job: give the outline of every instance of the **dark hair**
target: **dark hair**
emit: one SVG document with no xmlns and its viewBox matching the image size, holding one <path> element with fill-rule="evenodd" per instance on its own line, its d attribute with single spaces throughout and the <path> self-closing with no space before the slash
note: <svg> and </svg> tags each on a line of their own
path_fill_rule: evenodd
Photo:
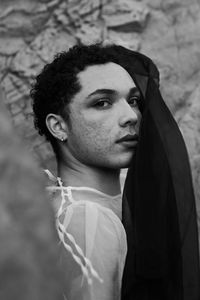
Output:
<svg viewBox="0 0 200 300">
<path fill-rule="evenodd" d="M 55 139 L 49 131 L 46 125 L 46 116 L 50 113 L 60 114 L 63 118 L 67 119 L 69 115 L 69 111 L 67 109 L 67 105 L 71 100 L 74 95 L 80 91 L 81 87 L 77 79 L 77 74 L 88 66 L 98 64 L 103 64 L 109 62 L 119 63 L 117 57 L 118 46 L 112 45 L 102 46 L 101 43 L 87 46 L 85 45 L 74 46 L 67 52 L 62 52 L 57 54 L 52 62 L 46 65 L 41 72 L 36 78 L 36 81 L 31 90 L 32 104 L 34 115 L 34 124 L 40 135 L 45 135 L 46 137 L 53 145 L 55 141 Z"/>
</svg>

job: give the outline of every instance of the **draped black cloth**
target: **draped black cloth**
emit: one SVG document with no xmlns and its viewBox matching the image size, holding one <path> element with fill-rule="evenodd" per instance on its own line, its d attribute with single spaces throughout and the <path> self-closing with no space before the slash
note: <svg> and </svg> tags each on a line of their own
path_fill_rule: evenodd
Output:
<svg viewBox="0 0 200 300">
<path fill-rule="evenodd" d="M 198 237 L 196 218 L 196 209 L 188 156 L 183 138 L 175 121 L 163 100 L 159 90 L 159 73 L 153 62 L 147 57 L 139 53 L 128 50 L 120 46 L 116 46 L 114 51 L 119 63 L 129 72 L 142 95 L 141 109 L 142 113 L 142 118 L 138 148 L 129 168 L 125 184 L 123 196 L 123 223 L 127 233 L 128 247 L 128 252 L 124 272 L 122 286 L 122 300 L 200 300 L 200 279 Z"/>
</svg>

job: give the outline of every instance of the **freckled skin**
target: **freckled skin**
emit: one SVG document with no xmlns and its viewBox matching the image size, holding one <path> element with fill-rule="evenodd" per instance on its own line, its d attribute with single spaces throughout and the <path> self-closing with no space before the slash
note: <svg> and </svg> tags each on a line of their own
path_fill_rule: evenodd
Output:
<svg viewBox="0 0 200 300">
<path fill-rule="evenodd" d="M 73 158 L 85 165 L 101 168 L 118 169 L 128 167 L 134 152 L 134 148 L 126 147 L 116 142 L 119 139 L 128 134 L 138 133 L 141 117 L 138 107 L 132 107 L 127 101 L 128 91 L 135 86 L 134 82 L 126 70 L 117 64 L 113 63 L 105 63 L 107 64 L 90 66 L 78 74 L 78 78 L 82 88 L 80 92 L 76 94 L 69 105 L 70 115 L 70 126 L 68 126 L 68 137 L 66 145 Z M 111 89 L 116 91 L 115 101 L 110 105 L 104 109 L 95 106 L 93 99 L 87 97 L 97 89 Z"/>
</svg>

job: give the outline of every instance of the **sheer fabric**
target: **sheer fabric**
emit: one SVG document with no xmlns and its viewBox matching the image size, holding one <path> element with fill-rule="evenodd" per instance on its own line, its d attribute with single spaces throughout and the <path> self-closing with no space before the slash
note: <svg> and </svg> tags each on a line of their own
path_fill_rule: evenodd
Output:
<svg viewBox="0 0 200 300">
<path fill-rule="evenodd" d="M 60 254 L 59 262 L 64 272 L 64 282 L 65 286 L 64 295 L 66 300 L 116 300 L 120 299 L 121 291 L 121 283 L 127 249 L 126 234 L 121 222 L 122 206 L 121 194 L 116 196 L 110 196 L 91 188 L 83 187 L 76 188 L 74 187 L 59 187 L 53 186 L 47 188 L 51 192 L 56 213 L 57 225 L 59 235 L 61 242 L 59 246 Z"/>
<path fill-rule="evenodd" d="M 154 63 L 147 57 L 137 52 L 131 51 L 120 46 L 113 46 L 113 61 L 124 67 L 129 73 L 140 91 L 142 98 L 139 104 L 142 115 L 138 148 L 128 172 L 123 193 L 123 216 L 122 220 L 127 234 L 128 246 L 128 251 L 123 278 L 122 299 L 147 300 L 200 300 L 200 273 L 196 208 L 188 157 L 185 145 L 179 129 L 170 112 L 165 104 L 159 91 L 159 73 Z"/>
</svg>

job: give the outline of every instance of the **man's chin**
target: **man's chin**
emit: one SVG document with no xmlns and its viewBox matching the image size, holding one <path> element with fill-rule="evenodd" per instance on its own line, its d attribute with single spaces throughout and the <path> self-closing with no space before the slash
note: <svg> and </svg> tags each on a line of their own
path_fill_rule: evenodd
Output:
<svg viewBox="0 0 200 300">
<path fill-rule="evenodd" d="M 132 158 L 133 160 L 133 155 L 131 155 L 131 156 L 126 159 L 127 160 L 121 161 L 121 167 L 119 168 L 123 169 L 126 169 L 130 167 L 131 166 Z"/>
<path fill-rule="evenodd" d="M 125 163 L 118 164 L 116 168 L 119 169 L 128 169 L 130 167 L 132 159 L 131 161 L 131 159 L 127 162 L 123 162 Z"/>
<path fill-rule="evenodd" d="M 98 166 L 101 168 L 116 170 L 126 169 L 130 167 L 132 161 L 133 155 L 132 153 L 130 156 L 130 152 L 128 156 L 126 152 L 126 155 L 119 155 L 111 158 L 113 159 L 105 161 L 107 160 L 105 160 L 101 165 L 100 162 Z"/>
</svg>

